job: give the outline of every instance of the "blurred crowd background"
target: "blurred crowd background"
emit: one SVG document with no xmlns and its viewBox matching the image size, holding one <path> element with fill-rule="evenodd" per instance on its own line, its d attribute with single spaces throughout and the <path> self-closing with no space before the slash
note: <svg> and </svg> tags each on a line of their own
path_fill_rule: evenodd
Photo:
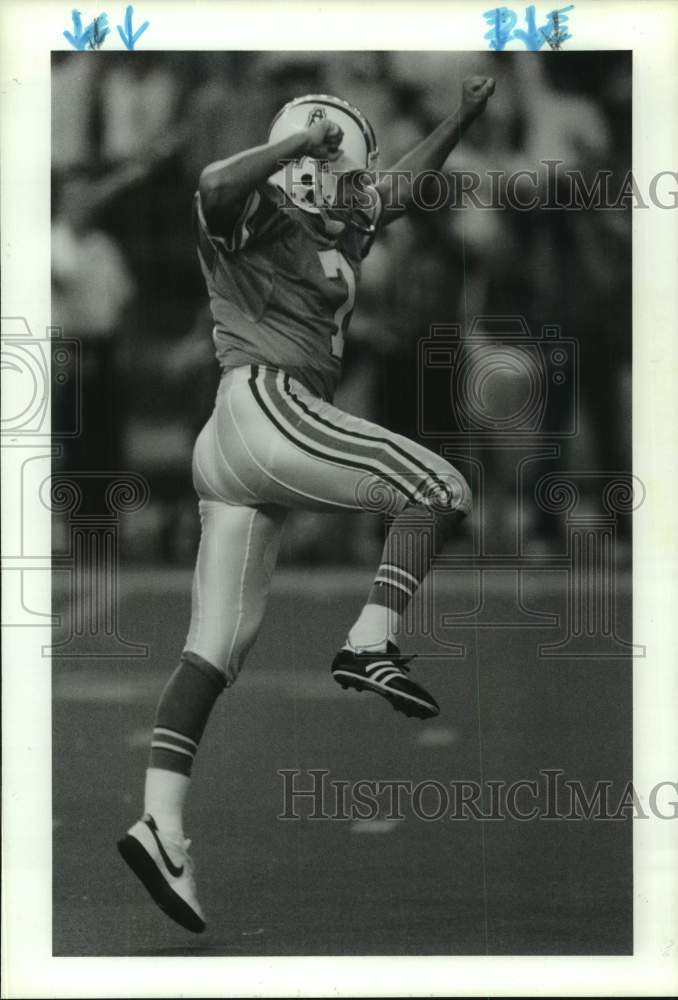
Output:
<svg viewBox="0 0 678 1000">
<path fill-rule="evenodd" d="M 591 181 L 597 170 L 612 171 L 612 190 L 617 190 L 631 162 L 631 59 L 625 52 L 520 53 L 312 52 L 152 53 L 53 53 L 52 209 L 53 325 L 81 341 L 84 435 L 66 444 L 60 467 L 69 470 L 135 470 L 149 479 L 152 500 L 126 524 L 124 540 L 127 557 L 184 564 L 192 562 L 199 530 L 190 472 L 192 442 L 211 410 L 219 374 L 210 339 L 211 323 L 191 226 L 191 199 L 203 166 L 266 140 L 269 121 L 286 100 L 312 91 L 336 94 L 359 106 L 374 124 L 381 152 L 380 165 L 387 168 L 458 105 L 464 76 L 488 74 L 497 80 L 496 95 L 447 162 L 446 170 L 475 170 L 485 178 L 478 195 L 487 194 L 488 171 L 538 170 L 539 161 L 556 158 Z M 469 206 L 414 213 L 387 230 L 368 257 L 346 348 L 344 380 L 335 403 L 411 437 L 418 438 L 418 345 L 432 324 L 460 324 L 465 331 L 478 315 L 521 315 L 536 334 L 543 324 L 556 324 L 579 345 L 578 435 L 561 441 L 559 458 L 544 470 L 631 470 L 631 208 L 603 211 L 485 210 Z M 381 543 L 376 519 L 347 517 L 294 514 L 290 520 L 282 559 L 294 562 L 371 562 Z M 515 533 L 515 509 L 510 501 L 516 459 L 489 444 L 473 452 L 483 464 L 487 491 L 483 513 L 497 538 Z M 527 507 L 523 529 L 534 548 L 550 546 L 549 525 Z M 443 446 L 445 438 L 421 439 L 432 448 Z M 533 443 L 551 439 L 545 426 Z M 506 399 L 515 390 L 506 374 Z"/>
</svg>

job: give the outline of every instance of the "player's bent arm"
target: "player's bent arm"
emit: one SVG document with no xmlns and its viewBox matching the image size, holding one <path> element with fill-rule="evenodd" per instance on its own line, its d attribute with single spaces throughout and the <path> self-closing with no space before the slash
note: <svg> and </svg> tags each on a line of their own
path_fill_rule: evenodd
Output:
<svg viewBox="0 0 678 1000">
<path fill-rule="evenodd" d="M 331 159 L 338 155 L 337 150 L 343 136 L 337 126 L 326 119 L 276 143 L 259 146 L 235 155 L 225 160 L 212 163 L 202 171 L 199 181 L 199 189 L 203 212 L 208 223 L 215 221 L 220 228 L 235 223 L 250 193 L 287 162 L 309 155 Z"/>
<path fill-rule="evenodd" d="M 470 124 L 484 112 L 488 98 L 494 93 L 495 85 L 493 78 L 471 77 L 463 82 L 461 106 L 413 149 L 399 160 L 396 164 L 376 186 L 383 204 L 382 225 L 387 225 L 406 211 L 412 205 L 414 182 L 418 175 L 429 170 L 439 170 Z"/>
</svg>

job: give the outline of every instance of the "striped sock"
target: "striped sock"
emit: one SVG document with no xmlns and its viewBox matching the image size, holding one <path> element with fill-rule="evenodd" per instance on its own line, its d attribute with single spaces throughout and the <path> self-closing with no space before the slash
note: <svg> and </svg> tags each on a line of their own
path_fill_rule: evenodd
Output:
<svg viewBox="0 0 678 1000">
<path fill-rule="evenodd" d="M 169 770 L 190 777 L 193 761 L 211 711 L 224 686 L 223 677 L 217 669 L 194 654 L 186 653 L 164 689 L 158 705 L 152 739 L 149 766 L 155 769 Z"/>
<path fill-rule="evenodd" d="M 181 662 L 168 681 L 161 695 L 157 709 L 144 792 L 144 812 L 150 814 L 163 832 L 180 841 L 183 837 L 183 809 L 188 792 L 193 761 L 211 711 L 224 686 L 223 677 L 217 669 L 198 656 L 189 652 L 183 654 Z"/>
<path fill-rule="evenodd" d="M 198 743 L 179 733 L 164 727 L 154 726 L 151 748 L 151 766 L 176 771 L 190 777 L 192 765 L 198 747 Z"/>
<path fill-rule="evenodd" d="M 363 608 L 359 617 L 349 632 L 347 647 L 355 651 L 385 651 L 388 642 L 393 640 L 400 623 L 400 616 L 384 605 L 368 603 Z"/>
<path fill-rule="evenodd" d="M 434 557 L 439 553 L 458 525 L 463 515 L 449 514 L 442 516 L 423 507 L 409 506 L 395 518 L 386 539 L 381 562 L 370 591 L 366 605 L 349 633 L 349 643 L 353 648 L 384 649 L 387 641 L 393 639 L 393 635 L 410 600 L 429 571 Z"/>
<path fill-rule="evenodd" d="M 421 581 L 408 571 L 393 563 L 383 562 L 379 567 L 373 583 L 368 602 L 386 607 L 399 616 L 403 614 L 411 598 L 417 589 Z"/>
<path fill-rule="evenodd" d="M 386 538 L 381 562 L 368 597 L 368 603 L 382 605 L 401 615 L 429 570 L 435 549 L 440 548 L 435 514 L 425 508 L 410 506 L 395 518 Z"/>
</svg>

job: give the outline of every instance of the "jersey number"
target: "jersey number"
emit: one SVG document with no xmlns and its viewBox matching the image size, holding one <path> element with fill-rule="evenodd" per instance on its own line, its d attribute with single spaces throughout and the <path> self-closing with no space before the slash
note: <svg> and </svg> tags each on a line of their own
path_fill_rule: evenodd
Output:
<svg viewBox="0 0 678 1000">
<path fill-rule="evenodd" d="M 341 359 L 343 355 L 344 343 L 344 337 L 349 318 L 354 306 L 356 286 L 354 273 L 346 258 L 335 249 L 317 251 L 323 270 L 326 277 L 333 279 L 343 278 L 346 284 L 346 299 L 337 309 L 334 315 L 334 323 L 337 331 L 331 336 L 331 355 L 336 358 Z"/>
</svg>

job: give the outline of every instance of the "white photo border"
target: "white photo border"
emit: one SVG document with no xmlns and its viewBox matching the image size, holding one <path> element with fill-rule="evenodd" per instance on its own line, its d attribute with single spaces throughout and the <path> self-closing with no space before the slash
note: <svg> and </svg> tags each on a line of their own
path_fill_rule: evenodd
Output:
<svg viewBox="0 0 678 1000">
<path fill-rule="evenodd" d="M 51 747 L 50 664 L 40 651 L 50 640 L 48 627 L 6 628 L 3 635 L 3 896 L 4 997 L 351 996 L 669 995 L 678 992 L 678 842 L 676 823 L 652 817 L 634 824 L 634 956 L 617 957 L 162 958 L 53 958 L 51 954 Z M 678 230 L 676 212 L 652 206 L 633 211 L 633 308 L 634 472 L 646 486 L 647 497 L 634 519 L 634 635 L 648 650 L 645 658 L 634 663 L 634 783 L 641 790 L 674 778 L 678 758 L 677 527 L 676 419 Z M 425 0 L 324 0 L 199 0 L 185 5 L 173 0 L 139 0 L 134 10 L 151 24 L 139 46 L 146 50 L 383 49 L 487 51 L 485 13 L 493 3 Z M 2 178 L 3 316 L 25 316 L 33 332 L 44 332 L 50 318 L 50 54 L 70 48 L 62 33 L 69 28 L 74 0 L 6 0 L 0 5 Z M 566 50 L 633 49 L 633 170 L 642 191 L 657 171 L 676 169 L 678 157 L 678 5 L 672 2 L 575 0 Z M 3 523 L 9 533 L 14 526 L 12 449 L 22 445 L 3 439 Z M 50 551 L 49 512 L 35 500 L 33 531 L 37 550 Z M 124 14 L 125 0 L 78 3 L 85 21 L 107 9 L 112 23 Z M 40 607 L 50 607 L 49 572 L 44 571 Z M 557 4 L 537 4 L 540 16 Z M 527 4 L 504 2 L 519 11 Z"/>
</svg>

